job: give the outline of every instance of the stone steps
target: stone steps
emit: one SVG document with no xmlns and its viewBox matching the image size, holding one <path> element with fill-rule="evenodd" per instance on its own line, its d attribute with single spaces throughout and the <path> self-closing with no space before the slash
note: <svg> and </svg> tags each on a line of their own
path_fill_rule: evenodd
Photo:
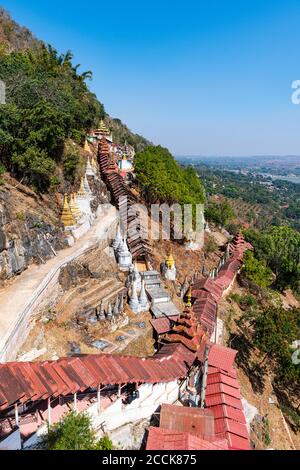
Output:
<svg viewBox="0 0 300 470">
<path fill-rule="evenodd" d="M 85 304 L 85 308 L 92 308 L 98 306 L 101 300 L 105 303 L 115 298 L 124 288 L 122 284 L 115 280 L 112 280 L 110 284 L 104 289 L 100 285 L 98 289 L 93 291 L 93 296 L 86 295 L 86 299 Z"/>
</svg>

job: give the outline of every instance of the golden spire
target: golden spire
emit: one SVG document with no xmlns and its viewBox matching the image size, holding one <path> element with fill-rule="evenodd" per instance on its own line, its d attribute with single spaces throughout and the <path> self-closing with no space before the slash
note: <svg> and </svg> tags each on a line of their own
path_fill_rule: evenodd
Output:
<svg viewBox="0 0 300 470">
<path fill-rule="evenodd" d="M 84 186 L 84 182 L 82 177 L 81 180 L 79 191 L 77 192 L 77 196 L 81 197 L 85 197 L 87 196 Z"/>
<path fill-rule="evenodd" d="M 109 135 L 110 131 L 109 130 L 105 124 L 103 120 L 104 119 L 101 119 L 98 131 L 102 134 L 107 135 Z"/>
<path fill-rule="evenodd" d="M 123 160 L 127 160 L 127 157 L 125 152 L 123 155 Z"/>
<path fill-rule="evenodd" d="M 90 149 L 87 139 L 85 139 L 84 147 L 84 151 L 90 153 Z"/>
<path fill-rule="evenodd" d="M 79 220 L 81 216 L 81 212 L 77 204 L 76 195 L 77 194 L 73 193 L 70 196 L 70 201 L 69 206 L 73 216 L 78 220 Z"/>
<path fill-rule="evenodd" d="M 174 266 L 175 262 L 173 257 L 171 253 L 170 253 L 166 259 L 166 264 L 168 269 L 172 269 Z"/>
<path fill-rule="evenodd" d="M 192 299 L 192 292 L 191 285 L 190 285 L 186 295 L 187 300 L 186 305 L 186 307 L 191 307 L 192 305 L 191 301 Z"/>
<path fill-rule="evenodd" d="M 97 162 L 95 158 L 93 157 L 92 156 L 91 163 L 92 167 L 96 170 L 98 169 L 97 166 Z"/>
<path fill-rule="evenodd" d="M 64 195 L 63 209 L 62 210 L 61 217 L 61 221 L 63 224 L 65 228 L 74 226 L 76 223 L 74 219 L 68 203 L 67 195 Z"/>
</svg>

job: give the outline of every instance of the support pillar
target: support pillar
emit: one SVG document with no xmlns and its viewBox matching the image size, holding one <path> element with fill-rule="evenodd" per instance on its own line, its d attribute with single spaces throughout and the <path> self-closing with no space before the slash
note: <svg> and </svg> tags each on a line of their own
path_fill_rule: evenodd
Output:
<svg viewBox="0 0 300 470">
<path fill-rule="evenodd" d="M 77 393 L 74 393 L 74 409 L 76 413 L 77 411 Z"/>
<path fill-rule="evenodd" d="M 49 396 L 48 401 L 48 423 L 50 427 L 52 423 L 51 416 L 51 401 Z"/>
<path fill-rule="evenodd" d="M 121 396 L 121 388 L 122 388 L 120 384 L 118 386 L 118 395 L 117 395 L 119 399 Z"/>
<path fill-rule="evenodd" d="M 19 405 L 15 404 L 15 419 L 16 427 L 19 427 L 19 419 L 18 406 Z"/>
<path fill-rule="evenodd" d="M 101 394 L 100 386 L 100 384 L 97 389 L 97 411 L 99 415 L 101 411 L 101 399 L 100 392 Z"/>
</svg>

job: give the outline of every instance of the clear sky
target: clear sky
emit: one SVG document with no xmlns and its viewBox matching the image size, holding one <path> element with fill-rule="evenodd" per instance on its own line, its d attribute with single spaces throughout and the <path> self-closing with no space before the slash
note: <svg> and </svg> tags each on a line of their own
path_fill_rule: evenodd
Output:
<svg viewBox="0 0 300 470">
<path fill-rule="evenodd" d="M 75 62 L 82 65 L 82 70 L 92 70 L 94 75 L 90 86 L 112 116 L 121 118 L 132 130 L 146 136 L 155 143 L 167 146 L 174 154 L 221 155 L 300 154 L 300 106 L 293 105 L 291 83 L 300 77 L 300 0 L 154 0 L 127 1 L 25 0 L 0 0 L 0 4 L 8 10 L 16 21 L 32 30 L 36 36 L 53 45 L 61 52 L 71 49 L 75 56 Z"/>
</svg>

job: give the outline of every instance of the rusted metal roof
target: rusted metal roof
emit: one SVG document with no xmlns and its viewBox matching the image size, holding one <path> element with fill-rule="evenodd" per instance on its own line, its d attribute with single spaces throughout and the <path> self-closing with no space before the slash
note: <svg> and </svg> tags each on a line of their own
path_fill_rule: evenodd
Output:
<svg viewBox="0 0 300 470">
<path fill-rule="evenodd" d="M 85 391 L 90 388 L 98 385 L 132 383 L 148 383 L 167 382 L 185 377 L 190 366 L 193 361 L 194 356 L 181 345 L 177 345 L 177 348 L 163 348 L 156 356 L 144 359 L 130 356 L 108 355 L 104 354 L 98 355 L 87 355 L 78 357 L 64 358 L 54 361 L 50 361 L 30 363 L 14 362 L 0 365 L 0 409 L 4 409 L 15 403 L 25 402 L 29 400 L 35 401 L 41 399 Z"/>
<path fill-rule="evenodd" d="M 165 404 L 161 405 L 160 418 L 160 427 L 171 430 L 181 432 L 185 432 L 209 440 L 213 440 L 215 432 L 214 429 L 214 416 L 213 412 L 207 409 L 203 409 L 194 407 L 187 407 Z"/>
<path fill-rule="evenodd" d="M 165 317 L 159 318 L 155 318 L 151 320 L 150 321 L 151 325 L 158 335 L 163 334 L 169 332 L 172 327 L 174 323 L 178 318 L 178 316 L 171 316 L 167 318 Z"/>
</svg>

